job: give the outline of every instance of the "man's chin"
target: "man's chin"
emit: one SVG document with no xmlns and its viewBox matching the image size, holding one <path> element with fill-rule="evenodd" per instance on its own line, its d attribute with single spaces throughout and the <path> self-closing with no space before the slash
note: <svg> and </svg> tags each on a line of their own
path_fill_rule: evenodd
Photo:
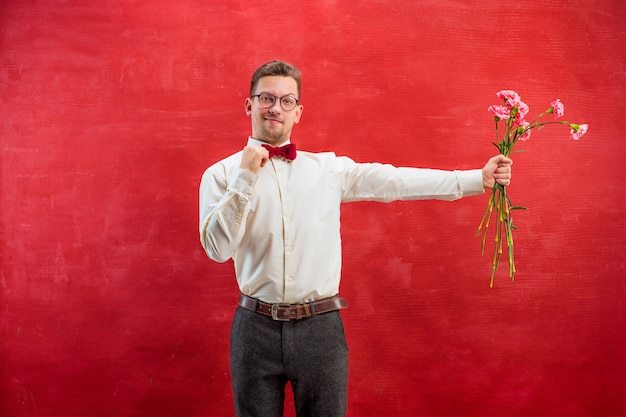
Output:
<svg viewBox="0 0 626 417">
<path fill-rule="evenodd" d="M 267 143 L 275 146 L 276 145 L 281 144 L 287 140 L 287 139 L 284 135 L 276 133 L 268 132 L 264 132 L 264 134 L 262 138 L 263 141 Z"/>
</svg>

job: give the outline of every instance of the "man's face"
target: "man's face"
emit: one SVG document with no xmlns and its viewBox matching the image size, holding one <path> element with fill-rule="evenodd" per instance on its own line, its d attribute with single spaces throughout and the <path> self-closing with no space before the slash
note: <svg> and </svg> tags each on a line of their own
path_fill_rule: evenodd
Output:
<svg viewBox="0 0 626 417">
<path fill-rule="evenodd" d="M 272 106 L 264 109 L 259 102 L 259 97 L 246 98 L 245 103 L 246 114 L 250 115 L 252 120 L 252 137 L 265 142 L 273 146 L 277 146 L 282 144 L 289 139 L 294 124 L 299 122 L 303 109 L 303 105 L 297 105 L 292 111 L 285 111 L 281 105 L 280 101 L 280 97 L 291 96 L 298 99 L 297 90 L 297 83 L 293 78 L 280 76 L 267 76 L 260 79 L 253 94 L 269 93 L 277 98 Z"/>
</svg>

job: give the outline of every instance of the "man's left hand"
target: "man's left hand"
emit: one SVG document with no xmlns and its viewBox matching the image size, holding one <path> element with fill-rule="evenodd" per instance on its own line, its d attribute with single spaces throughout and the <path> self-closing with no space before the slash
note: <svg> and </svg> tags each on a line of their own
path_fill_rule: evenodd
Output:
<svg viewBox="0 0 626 417">
<path fill-rule="evenodd" d="M 502 155 L 498 155 L 491 158 L 482 169 L 483 185 L 485 189 L 492 189 L 496 182 L 504 186 L 509 185 L 511 180 L 511 166 L 513 162 L 511 159 Z"/>
</svg>

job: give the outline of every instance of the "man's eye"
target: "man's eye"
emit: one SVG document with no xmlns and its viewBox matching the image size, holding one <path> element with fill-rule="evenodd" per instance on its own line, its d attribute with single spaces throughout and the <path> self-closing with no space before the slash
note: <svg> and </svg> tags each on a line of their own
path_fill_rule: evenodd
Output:
<svg viewBox="0 0 626 417">
<path fill-rule="evenodd" d="M 282 103 L 286 106 L 293 106 L 295 104 L 295 100 L 293 98 L 287 97 L 289 98 L 284 98 L 282 99 Z"/>
</svg>

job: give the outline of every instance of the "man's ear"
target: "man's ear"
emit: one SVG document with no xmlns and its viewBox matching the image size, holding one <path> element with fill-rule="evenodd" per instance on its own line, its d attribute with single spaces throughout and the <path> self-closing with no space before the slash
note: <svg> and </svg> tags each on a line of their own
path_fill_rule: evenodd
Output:
<svg viewBox="0 0 626 417">
<path fill-rule="evenodd" d="M 246 98 L 245 101 L 244 105 L 245 107 L 245 111 L 247 115 L 251 115 L 252 102 L 251 102 L 250 98 Z"/>
<path fill-rule="evenodd" d="M 303 105 L 298 105 L 298 106 L 296 109 L 296 115 L 295 122 L 296 124 L 299 123 L 301 117 L 304 109 Z"/>
</svg>

